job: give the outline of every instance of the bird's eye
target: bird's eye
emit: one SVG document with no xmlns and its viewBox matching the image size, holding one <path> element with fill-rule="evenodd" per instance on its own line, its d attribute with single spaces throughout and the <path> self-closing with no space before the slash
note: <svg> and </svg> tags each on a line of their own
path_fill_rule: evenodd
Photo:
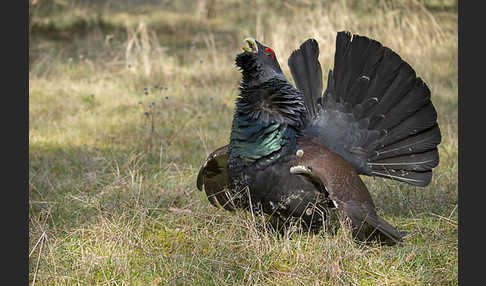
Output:
<svg viewBox="0 0 486 286">
<path fill-rule="evenodd" d="M 272 60 L 274 59 L 275 55 L 274 51 L 270 48 L 266 48 L 264 51 L 268 54 L 266 55 L 270 55 L 272 56 Z"/>
</svg>

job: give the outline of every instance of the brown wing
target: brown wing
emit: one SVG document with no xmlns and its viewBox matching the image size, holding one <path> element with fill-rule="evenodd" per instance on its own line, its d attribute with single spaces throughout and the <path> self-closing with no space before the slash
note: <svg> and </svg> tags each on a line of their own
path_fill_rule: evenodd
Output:
<svg viewBox="0 0 486 286">
<path fill-rule="evenodd" d="M 211 204 L 219 208 L 221 206 L 227 210 L 234 210 L 233 206 L 226 191 L 229 183 L 227 170 L 228 150 L 228 145 L 226 145 L 217 149 L 210 154 L 208 156 L 204 164 L 200 169 L 197 178 L 197 187 L 200 191 L 204 190 Z"/>
<path fill-rule="evenodd" d="M 341 214 L 350 220 L 354 235 L 359 239 L 363 241 L 378 235 L 382 241 L 394 243 L 399 242 L 405 233 L 400 232 L 378 216 L 371 196 L 367 188 L 351 164 L 346 161 L 342 157 L 326 148 L 307 140 L 302 140 L 298 142 L 298 153 L 295 160 L 292 164 L 293 168 L 292 173 L 303 173 L 309 175 L 312 180 L 316 180 L 323 184 L 328 192 L 330 198 L 338 208 Z"/>
</svg>

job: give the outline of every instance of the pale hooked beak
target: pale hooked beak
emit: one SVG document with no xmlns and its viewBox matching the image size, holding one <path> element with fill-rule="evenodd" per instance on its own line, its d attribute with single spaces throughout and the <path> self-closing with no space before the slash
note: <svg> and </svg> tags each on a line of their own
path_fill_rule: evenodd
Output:
<svg viewBox="0 0 486 286">
<path fill-rule="evenodd" d="M 250 37 L 249 37 L 244 40 L 245 44 L 248 44 L 248 46 L 244 46 L 241 48 L 245 51 L 253 53 L 258 53 L 258 47 L 254 38 Z"/>
</svg>

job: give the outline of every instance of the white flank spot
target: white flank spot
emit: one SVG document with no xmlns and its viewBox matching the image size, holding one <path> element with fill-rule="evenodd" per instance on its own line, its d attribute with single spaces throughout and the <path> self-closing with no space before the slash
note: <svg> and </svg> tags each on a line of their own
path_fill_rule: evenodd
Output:
<svg viewBox="0 0 486 286">
<path fill-rule="evenodd" d="M 308 174 L 312 174 L 311 169 L 308 168 L 308 167 L 300 165 L 296 165 L 298 166 L 292 166 L 290 169 L 290 173 L 296 174 L 303 173 Z"/>
<path fill-rule="evenodd" d="M 296 151 L 296 156 L 300 158 L 303 157 L 304 153 L 305 152 L 301 149 L 300 149 Z"/>
</svg>

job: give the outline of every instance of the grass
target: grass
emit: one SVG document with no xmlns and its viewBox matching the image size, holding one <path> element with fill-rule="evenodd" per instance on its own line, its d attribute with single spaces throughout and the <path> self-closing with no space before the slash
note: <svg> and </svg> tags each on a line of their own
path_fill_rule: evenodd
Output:
<svg viewBox="0 0 486 286">
<path fill-rule="evenodd" d="M 427 1 L 428 5 L 437 5 L 438 9 L 428 9 L 411 1 L 380 1 L 377 7 L 353 6 L 353 1 L 333 3 L 303 0 L 294 2 L 232 1 L 214 1 L 211 16 L 192 17 L 198 6 L 183 6 L 174 1 L 164 8 L 149 1 L 130 6 L 62 1 L 50 11 L 34 5 L 30 52 L 29 93 L 29 278 L 32 285 L 422 285 L 458 285 L 457 224 L 458 169 L 457 160 L 457 12 L 438 8 L 453 2 Z M 261 227 L 263 219 L 244 212 L 229 213 L 211 206 L 204 195 L 195 188 L 196 173 L 208 153 L 228 141 L 234 104 L 240 75 L 233 62 L 244 37 L 251 35 L 273 47 L 287 77 L 291 78 L 286 61 L 292 50 L 309 37 L 317 38 L 321 50 L 320 59 L 325 75 L 333 63 L 335 33 L 344 29 L 372 37 L 390 47 L 409 62 L 430 87 L 443 137 L 439 150 L 441 160 L 429 187 L 419 188 L 380 179 L 364 178 L 380 213 L 388 222 L 409 233 L 402 247 L 359 245 L 350 240 L 349 232 L 341 227 L 335 235 L 297 233 L 280 236 Z"/>
</svg>

